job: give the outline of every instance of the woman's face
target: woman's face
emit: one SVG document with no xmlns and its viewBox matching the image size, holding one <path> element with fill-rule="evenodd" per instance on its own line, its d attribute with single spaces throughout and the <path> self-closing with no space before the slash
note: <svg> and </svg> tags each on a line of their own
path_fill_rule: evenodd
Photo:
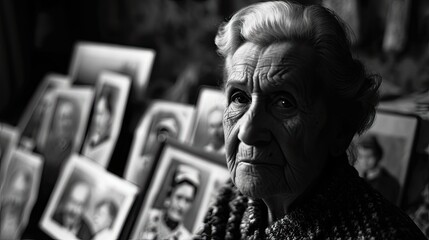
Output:
<svg viewBox="0 0 429 240">
<path fill-rule="evenodd" d="M 183 221 L 185 216 L 190 209 L 192 205 L 195 195 L 195 188 L 188 184 L 184 183 L 177 186 L 173 191 L 170 197 L 170 201 L 167 208 L 167 212 L 169 217 L 173 220 L 178 222 L 182 222 Z"/>
<path fill-rule="evenodd" d="M 315 72 L 315 53 L 311 47 L 287 42 L 279 43 L 263 47 L 248 42 L 242 45 L 227 63 L 227 80 L 225 88 L 228 102 L 223 121 L 225 132 L 227 163 L 233 181 L 243 194 L 259 198 L 267 198 L 277 196 L 296 196 L 302 193 L 320 173 L 325 164 L 330 142 L 327 124 L 327 112 L 321 78 Z"/>
</svg>

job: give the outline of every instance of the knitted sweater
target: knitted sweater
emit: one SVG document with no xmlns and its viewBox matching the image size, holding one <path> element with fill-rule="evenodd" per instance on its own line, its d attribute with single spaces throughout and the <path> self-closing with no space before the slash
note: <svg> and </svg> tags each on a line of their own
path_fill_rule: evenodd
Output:
<svg viewBox="0 0 429 240">
<path fill-rule="evenodd" d="M 370 187 L 357 173 L 351 165 L 337 163 L 327 167 L 317 183 L 302 196 L 293 203 L 285 216 L 268 226 L 268 215 L 266 205 L 260 200 L 254 200 L 244 196 L 229 182 L 221 191 L 214 205 L 210 207 L 204 222 L 204 227 L 198 234 L 198 239 L 414 239 L 426 239 L 422 233 L 408 216 Z"/>
</svg>

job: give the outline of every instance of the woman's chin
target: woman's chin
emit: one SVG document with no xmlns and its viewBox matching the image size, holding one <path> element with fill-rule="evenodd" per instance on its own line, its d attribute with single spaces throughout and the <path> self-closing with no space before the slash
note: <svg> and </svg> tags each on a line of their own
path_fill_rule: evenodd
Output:
<svg viewBox="0 0 429 240">
<path fill-rule="evenodd" d="M 282 180 L 282 171 L 278 167 L 270 166 L 256 166 L 249 164 L 245 164 L 243 163 L 238 165 L 235 172 L 234 183 L 243 195 L 254 198 L 266 198 L 278 194 L 286 189 Z"/>
<path fill-rule="evenodd" d="M 273 188 L 275 186 L 266 186 L 269 184 L 266 184 L 259 179 L 251 176 L 240 176 L 239 174 L 235 181 L 236 186 L 243 195 L 253 198 L 263 199 L 272 195 L 275 195 L 275 192 Z"/>
</svg>

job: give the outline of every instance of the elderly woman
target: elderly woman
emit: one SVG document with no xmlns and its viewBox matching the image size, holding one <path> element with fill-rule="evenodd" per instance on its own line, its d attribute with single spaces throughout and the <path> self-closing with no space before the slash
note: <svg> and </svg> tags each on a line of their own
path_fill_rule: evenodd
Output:
<svg viewBox="0 0 429 240">
<path fill-rule="evenodd" d="M 287 2 L 265 2 L 249 6 L 237 12 L 230 21 L 221 27 L 216 38 L 219 53 L 225 58 L 225 90 L 228 102 L 223 121 L 224 125 L 227 163 L 233 182 L 223 189 L 204 220 L 204 227 L 199 233 L 199 237 L 205 239 L 406 239 L 424 239 L 423 235 L 409 218 L 375 191 L 361 179 L 349 163 L 346 151 L 354 135 L 367 129 L 373 121 L 378 95 L 379 78 L 366 74 L 363 65 L 352 57 L 347 36 L 342 23 L 333 13 L 319 5 L 305 6 Z"/>
</svg>

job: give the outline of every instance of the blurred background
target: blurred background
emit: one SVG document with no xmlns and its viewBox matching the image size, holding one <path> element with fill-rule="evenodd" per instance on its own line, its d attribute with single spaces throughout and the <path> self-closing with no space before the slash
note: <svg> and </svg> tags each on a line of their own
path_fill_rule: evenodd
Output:
<svg viewBox="0 0 429 240">
<path fill-rule="evenodd" d="M 138 100 L 130 100 L 119 139 L 108 170 L 121 176 L 126 163 L 115 159 L 127 159 L 134 131 L 148 104 L 153 98 L 187 104 L 196 104 L 200 86 L 221 86 L 223 72 L 221 58 L 217 55 L 214 39 L 218 26 L 240 8 L 258 1 L 250 0 L 66 0 L 0 0 L 0 122 L 16 126 L 36 89 L 48 73 L 69 74 L 74 48 L 77 42 L 85 41 L 151 49 L 155 50 L 156 55 L 144 97 Z M 429 195 L 420 194 L 428 187 L 429 171 L 429 0 L 302 0 L 297 2 L 322 4 L 336 12 L 349 26 L 354 54 L 364 62 L 370 72 L 381 74 L 382 78 L 380 109 L 411 115 L 419 120 L 407 176 L 407 187 L 404 193 L 405 204 L 402 208 L 412 214 L 425 201 L 429 203 Z"/>
<path fill-rule="evenodd" d="M 214 36 L 219 25 L 241 7 L 257 1 L 243 0 L 93 0 L 32 0 L 2 0 L 0 10 L 0 80 L 0 120 L 15 123 L 39 82 L 47 72 L 67 73 L 74 45 L 78 41 L 92 41 L 155 49 L 157 53 L 147 93 L 149 97 L 165 94 L 180 78 L 198 76 L 194 82 L 189 80 L 191 87 L 202 84 L 217 85 L 221 79 L 220 60 L 215 51 Z M 357 54 L 367 63 L 369 69 L 382 75 L 384 80 L 383 92 L 387 96 L 408 94 L 427 90 L 429 86 L 428 64 L 429 14 L 429 2 L 424 0 L 402 1 L 409 3 L 399 12 L 395 12 L 392 8 L 394 0 L 309 1 L 300 2 L 324 3 L 330 6 L 342 15 L 354 31 L 354 46 Z M 399 24 L 399 32 L 392 34 L 396 37 L 390 45 L 386 44 L 387 30 L 391 24 Z M 191 93 L 184 101 L 195 102 L 195 96 Z"/>
</svg>

